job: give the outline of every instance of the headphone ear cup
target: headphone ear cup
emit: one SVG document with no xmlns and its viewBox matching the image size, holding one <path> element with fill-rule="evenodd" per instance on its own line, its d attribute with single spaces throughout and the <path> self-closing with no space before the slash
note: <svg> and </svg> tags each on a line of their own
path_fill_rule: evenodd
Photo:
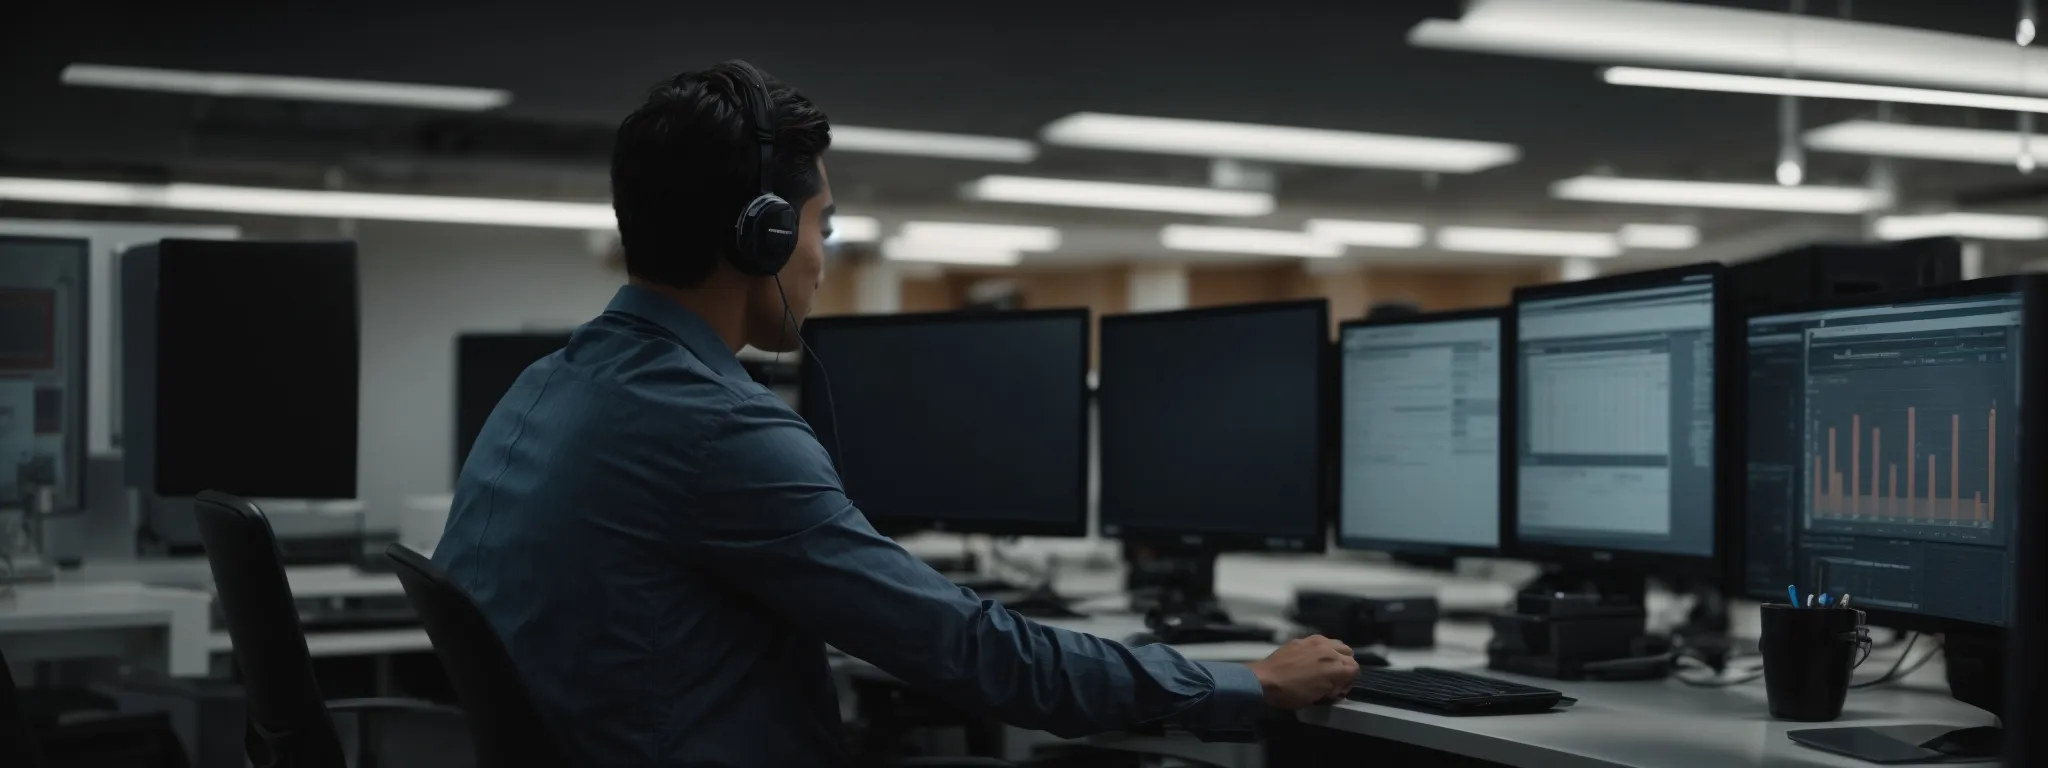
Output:
<svg viewBox="0 0 2048 768">
<path fill-rule="evenodd" d="M 753 200 L 747 207 L 736 226 L 736 240 L 732 262 L 742 273 L 754 276 L 777 275 L 787 263 L 793 253 L 798 238 L 799 212 L 779 196 L 765 193 Z"/>
</svg>

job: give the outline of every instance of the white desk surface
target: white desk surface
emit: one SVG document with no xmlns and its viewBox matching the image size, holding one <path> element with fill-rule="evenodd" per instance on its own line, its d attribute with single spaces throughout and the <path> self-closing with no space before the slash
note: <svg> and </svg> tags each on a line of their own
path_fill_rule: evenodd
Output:
<svg viewBox="0 0 2048 768">
<path fill-rule="evenodd" d="M 88 563 L 77 570 L 60 572 L 57 578 L 60 583 L 140 582 L 147 584 L 197 588 L 212 591 L 212 577 L 210 566 L 203 558 L 176 558 Z M 395 574 L 364 572 L 350 565 L 287 566 L 286 574 L 295 598 L 400 596 L 404 593 Z"/>
<path fill-rule="evenodd" d="M 1386 654 L 1396 667 L 1429 666 L 1462 670 L 1562 691 L 1579 703 L 1562 711 L 1537 715 L 1452 717 L 1352 701 L 1301 711 L 1301 722 L 1511 765 L 1567 768 L 1777 766 L 1865 766 L 1869 764 L 1796 745 L 1784 735 L 1789 730 L 1835 726 L 1934 723 L 1959 727 L 1995 724 L 1991 714 L 1949 698 L 1937 659 L 1901 684 L 1850 692 L 1843 716 L 1833 723 L 1785 723 L 1769 717 L 1762 681 L 1723 688 L 1695 688 L 1675 680 L 1600 683 L 1560 681 L 1523 677 L 1484 669 L 1483 626 L 1440 624 L 1438 649 L 1418 651 L 1391 651 Z M 1866 679 L 1889 667 L 1899 648 L 1873 653 L 1856 678 Z M 1930 647 L 1923 643 L 1913 652 L 1916 658 Z"/>
<path fill-rule="evenodd" d="M 28 643 L 27 635 L 54 639 L 55 646 L 42 642 L 37 657 L 49 656 L 78 634 L 100 634 L 162 629 L 163 636 L 151 643 L 160 643 L 163 652 L 162 669 L 175 676 L 198 676 L 206 673 L 207 659 L 203 641 L 208 628 L 211 597 L 197 590 L 149 586 L 132 583 L 81 584 L 44 583 L 15 585 L 7 596 L 0 598 L 0 635 L 15 635 L 15 642 Z"/>
</svg>

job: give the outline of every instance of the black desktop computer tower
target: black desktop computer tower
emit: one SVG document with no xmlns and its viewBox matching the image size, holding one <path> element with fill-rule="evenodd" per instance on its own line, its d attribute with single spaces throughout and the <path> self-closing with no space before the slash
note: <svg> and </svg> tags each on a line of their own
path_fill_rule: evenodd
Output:
<svg viewBox="0 0 2048 768">
<path fill-rule="evenodd" d="M 1731 292 L 1740 312 L 1744 314 L 1836 296 L 1889 292 L 1961 280 L 1962 241 L 1954 238 L 1942 237 L 1883 243 L 1817 243 L 1729 267 Z"/>
</svg>

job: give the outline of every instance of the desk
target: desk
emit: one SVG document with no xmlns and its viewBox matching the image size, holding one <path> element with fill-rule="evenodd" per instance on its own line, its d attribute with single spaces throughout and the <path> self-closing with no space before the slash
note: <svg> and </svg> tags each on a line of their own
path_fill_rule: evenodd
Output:
<svg viewBox="0 0 2048 768">
<path fill-rule="evenodd" d="M 213 588 L 211 568 L 203 558 L 174 558 L 90 563 L 78 570 L 59 573 L 60 584 L 109 586 L 137 582 L 186 588 L 211 593 Z M 395 574 L 365 572 L 351 565 L 318 565 L 286 567 L 286 575 L 295 600 L 403 597 L 403 588 Z M 309 632 L 308 648 L 314 657 L 360 656 L 432 651 L 423 629 L 413 628 Z M 225 654 L 232 650 L 232 642 L 225 630 L 213 630 L 209 624 L 201 633 L 206 654 Z"/>
<path fill-rule="evenodd" d="M 204 676 L 208 670 L 207 637 L 210 619 L 211 596 L 195 590 L 128 584 L 51 584 L 16 584 L 8 596 L 0 598 L 0 650 L 13 664 L 91 658 L 118 659 L 180 677 Z"/>
<path fill-rule="evenodd" d="M 1695 688 L 1674 680 L 1606 683 L 1545 680 L 1485 670 L 1481 648 L 1487 633 L 1481 625 L 1440 624 L 1438 650 L 1389 652 L 1389 660 L 1399 667 L 1430 666 L 1457 669 L 1559 690 L 1579 700 L 1573 708 L 1549 714 L 1478 717 L 1451 717 L 1352 701 L 1302 711 L 1297 718 L 1307 725 L 1510 765 L 1572 768 L 1774 766 L 1864 766 L 1869 764 L 1799 746 L 1786 738 L 1785 731 L 1814 727 L 1930 723 L 1963 727 L 1994 724 L 1991 714 L 1949 698 L 1937 662 L 1893 686 L 1851 691 L 1843 717 L 1831 724 L 1777 722 L 1769 716 L 1762 681 L 1725 688 Z M 1889 666 L 1896 654 L 1872 655 L 1857 679 L 1871 677 Z"/>
</svg>

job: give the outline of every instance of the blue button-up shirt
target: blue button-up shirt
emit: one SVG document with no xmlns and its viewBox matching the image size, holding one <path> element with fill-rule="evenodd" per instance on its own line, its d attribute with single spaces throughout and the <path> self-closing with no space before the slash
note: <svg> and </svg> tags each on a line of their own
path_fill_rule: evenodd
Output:
<svg viewBox="0 0 2048 768">
<path fill-rule="evenodd" d="M 955 585 L 875 530 L 846 496 L 829 457 L 805 422 L 772 392 L 752 381 L 732 352 L 702 319 L 657 293 L 627 285 L 602 315 L 575 331 L 565 349 L 526 369 L 489 417 L 460 475 L 447 528 L 433 558 L 476 600 L 507 646 L 571 763 L 595 766 L 808 766 L 846 763 L 827 643 L 954 705 L 1023 727 L 1071 736 L 1170 720 L 1193 730 L 1247 730 L 1264 705 L 1257 679 L 1242 665 L 1190 662 L 1163 644 L 1137 647 L 1041 625 Z"/>
</svg>

